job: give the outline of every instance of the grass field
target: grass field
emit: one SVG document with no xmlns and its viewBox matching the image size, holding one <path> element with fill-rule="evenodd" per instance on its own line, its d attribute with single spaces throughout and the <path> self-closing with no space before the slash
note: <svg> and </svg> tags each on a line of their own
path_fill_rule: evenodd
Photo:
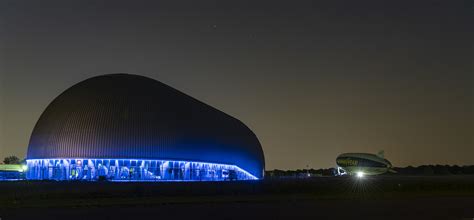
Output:
<svg viewBox="0 0 474 220">
<path fill-rule="evenodd" d="M 307 179 L 295 179 L 240 182 L 164 182 L 160 183 L 106 182 L 38 182 L 34 181 L 0 182 L 0 218 L 5 219 L 21 219 L 34 216 L 35 212 L 45 215 L 64 215 L 65 217 L 91 215 L 90 218 L 108 219 L 103 213 L 113 213 L 109 216 L 150 215 L 159 210 L 162 216 L 171 216 L 193 217 L 192 210 L 199 210 L 198 213 L 219 213 L 227 219 L 237 218 L 247 212 L 257 215 L 264 214 L 268 217 L 280 217 L 286 214 L 307 217 L 327 216 L 344 218 L 352 213 L 337 210 L 351 210 L 367 217 L 381 217 L 377 213 L 384 216 L 398 218 L 400 213 L 405 217 L 416 217 L 425 216 L 431 218 L 439 217 L 456 219 L 474 217 L 474 176 L 455 175 L 451 176 L 381 176 L 359 179 L 348 177 L 322 177 Z M 191 211 L 178 212 L 180 208 Z M 176 210 L 171 212 L 163 210 Z"/>
</svg>

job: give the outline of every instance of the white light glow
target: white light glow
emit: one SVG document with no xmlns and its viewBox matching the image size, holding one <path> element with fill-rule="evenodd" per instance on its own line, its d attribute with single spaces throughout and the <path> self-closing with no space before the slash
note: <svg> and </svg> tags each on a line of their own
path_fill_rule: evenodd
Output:
<svg viewBox="0 0 474 220">
<path fill-rule="evenodd" d="M 365 174 L 363 174 L 365 173 L 360 171 L 356 173 L 356 176 L 359 178 L 363 178 Z"/>
</svg>

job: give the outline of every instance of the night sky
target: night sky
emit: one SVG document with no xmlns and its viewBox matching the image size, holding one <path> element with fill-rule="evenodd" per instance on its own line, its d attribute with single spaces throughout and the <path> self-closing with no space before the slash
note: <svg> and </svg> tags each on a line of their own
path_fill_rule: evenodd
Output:
<svg viewBox="0 0 474 220">
<path fill-rule="evenodd" d="M 78 82 L 93 76 L 108 73 L 132 73 L 147 76 L 169 85 L 241 120 L 256 133 L 264 149 L 267 169 L 292 169 L 310 167 L 334 167 L 337 154 L 348 152 L 377 152 L 385 149 L 385 156 L 396 166 L 428 164 L 474 164 L 474 9 L 472 1 L 355 1 L 351 0 L 309 1 L 270 0 L 266 1 L 92 1 L 6 0 L 0 3 L 0 158 L 9 155 L 25 156 L 30 134 L 39 116 L 49 103 L 63 91 Z"/>
</svg>

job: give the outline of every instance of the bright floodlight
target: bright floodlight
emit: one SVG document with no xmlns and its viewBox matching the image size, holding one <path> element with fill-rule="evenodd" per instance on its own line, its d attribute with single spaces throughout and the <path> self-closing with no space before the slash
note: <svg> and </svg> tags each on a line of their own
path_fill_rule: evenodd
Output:
<svg viewBox="0 0 474 220">
<path fill-rule="evenodd" d="M 362 172 L 357 172 L 356 175 L 359 179 L 360 178 L 364 177 L 364 173 Z"/>
</svg>

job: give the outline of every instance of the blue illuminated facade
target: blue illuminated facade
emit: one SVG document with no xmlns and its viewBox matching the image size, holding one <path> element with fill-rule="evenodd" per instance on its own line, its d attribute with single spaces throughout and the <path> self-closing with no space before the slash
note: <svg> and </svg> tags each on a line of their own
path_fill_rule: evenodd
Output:
<svg viewBox="0 0 474 220">
<path fill-rule="evenodd" d="M 51 179 L 56 180 L 99 180 L 122 181 L 204 181 L 249 180 L 262 179 L 264 171 L 264 158 L 261 146 L 256 136 L 248 127 L 238 120 L 175 89 L 155 80 L 142 76 L 126 74 L 110 74 L 90 78 L 75 85 L 65 91 L 50 103 L 39 119 L 31 135 L 27 156 L 27 178 L 35 180 Z"/>
<path fill-rule="evenodd" d="M 198 162 L 159 160 L 118 159 L 43 159 L 41 160 L 28 160 L 27 163 L 28 168 L 26 174 L 28 179 L 45 180 L 85 180 L 94 181 L 98 180 L 119 181 L 215 181 L 238 180 L 257 180 L 258 178 L 234 165 Z"/>
</svg>

